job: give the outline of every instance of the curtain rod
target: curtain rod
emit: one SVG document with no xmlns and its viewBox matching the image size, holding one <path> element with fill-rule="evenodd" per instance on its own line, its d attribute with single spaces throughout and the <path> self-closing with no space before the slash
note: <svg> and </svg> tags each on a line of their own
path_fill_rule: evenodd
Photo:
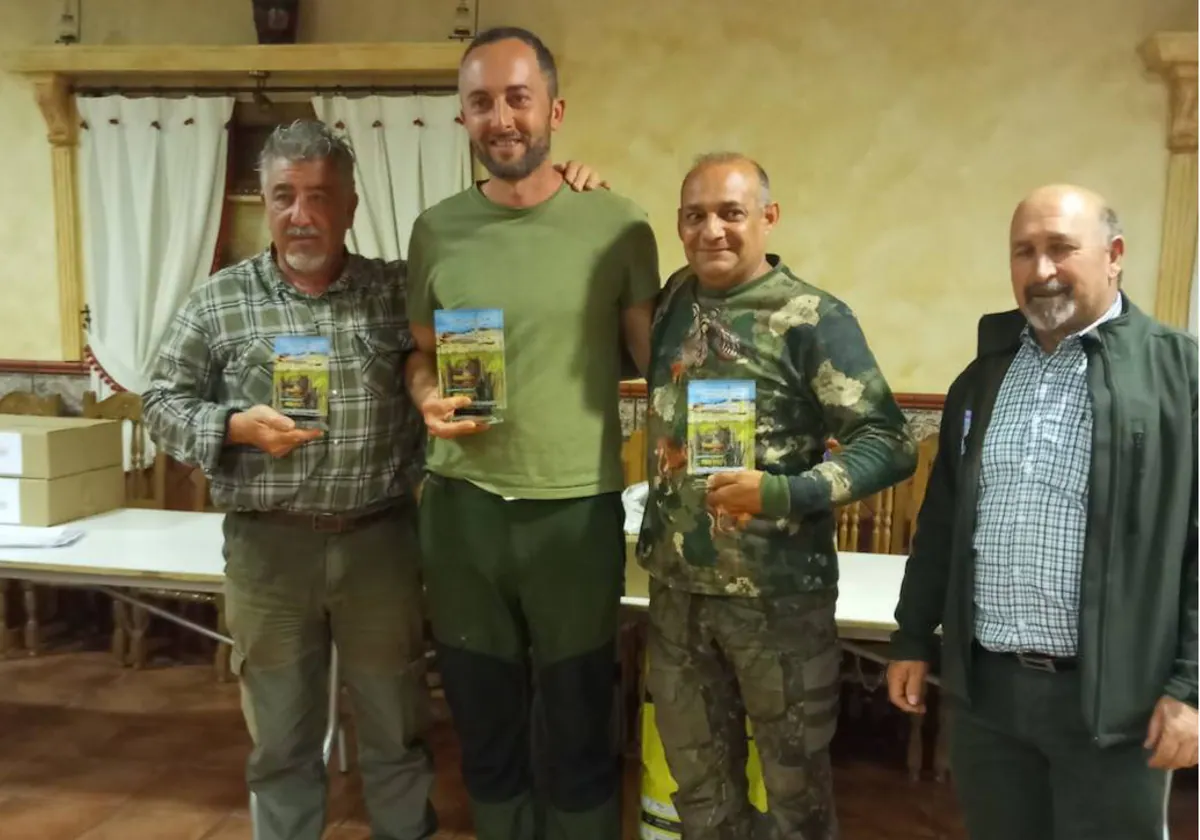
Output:
<svg viewBox="0 0 1200 840">
<path fill-rule="evenodd" d="M 87 97 L 132 93 L 167 94 L 219 95 L 289 93 L 331 94 L 335 95 L 355 93 L 370 94 L 395 92 L 410 93 L 457 93 L 457 88 L 453 86 L 391 85 L 257 85 L 252 87 L 238 86 L 94 86 L 71 86 L 72 93 Z"/>
</svg>

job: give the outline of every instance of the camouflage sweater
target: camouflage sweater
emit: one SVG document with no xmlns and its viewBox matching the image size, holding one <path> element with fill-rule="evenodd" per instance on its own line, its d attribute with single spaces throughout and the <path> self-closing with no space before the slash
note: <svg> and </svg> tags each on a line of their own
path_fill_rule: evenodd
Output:
<svg viewBox="0 0 1200 840">
<path fill-rule="evenodd" d="M 777 596 L 836 587 L 837 577 L 834 507 L 869 495 L 907 478 L 915 470 L 916 445 L 852 311 L 841 301 L 799 279 L 772 255 L 770 273 L 723 293 L 704 290 L 689 270 L 678 271 L 666 284 L 654 320 L 647 420 L 649 494 L 638 546 L 639 562 L 658 580 L 673 587 L 706 595 Z M 762 484 L 763 512 L 736 528 L 722 527 L 705 508 L 706 476 L 688 473 L 687 382 L 701 380 L 753 380 L 756 384 L 755 404 L 754 466 L 764 472 Z"/>
</svg>

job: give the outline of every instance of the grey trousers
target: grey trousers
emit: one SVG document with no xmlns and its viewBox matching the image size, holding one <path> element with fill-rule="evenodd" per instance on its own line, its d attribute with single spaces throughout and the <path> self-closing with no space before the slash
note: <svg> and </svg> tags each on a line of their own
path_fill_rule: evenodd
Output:
<svg viewBox="0 0 1200 840">
<path fill-rule="evenodd" d="M 1160 840 L 1165 836 L 1165 814 L 1171 774 L 1147 767 L 1150 754 L 1139 741 L 1101 749 L 1088 734 L 1081 709 L 1079 671 L 1051 673 L 1024 668 L 1013 659 L 977 650 L 972 683 L 972 708 L 955 704 L 951 721 L 951 765 L 970 840 Z"/>
<path fill-rule="evenodd" d="M 429 721 L 424 662 L 423 615 L 418 552 L 412 514 L 387 518 L 346 533 L 332 534 L 231 513 L 225 518 L 226 614 L 234 645 L 231 664 L 240 679 L 243 712 L 255 746 L 246 767 L 255 840 L 319 840 L 324 831 L 327 791 L 322 749 L 328 714 L 328 686 L 331 643 L 337 643 L 343 683 L 348 690 L 357 732 L 358 756 L 372 835 L 377 840 L 415 840 L 432 836 L 437 825 L 429 799 L 433 778 L 431 757 L 423 740 Z"/>
</svg>

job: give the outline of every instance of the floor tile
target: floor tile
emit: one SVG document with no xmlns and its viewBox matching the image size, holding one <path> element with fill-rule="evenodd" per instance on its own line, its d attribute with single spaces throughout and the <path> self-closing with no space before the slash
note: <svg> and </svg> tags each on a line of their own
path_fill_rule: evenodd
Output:
<svg viewBox="0 0 1200 840">
<path fill-rule="evenodd" d="M 119 805 L 137 795 L 161 775 L 161 768 L 149 763 L 119 762 L 94 759 L 42 758 L 27 761 L 7 772 L 0 780 L 0 795 L 68 800 L 72 802 L 86 800 L 98 800 Z M 4 832 L 0 830 L 0 837 L 5 837 Z"/>
<path fill-rule="evenodd" d="M 209 833 L 203 836 L 202 840 L 252 840 L 252 827 L 248 815 L 230 815 L 221 822 Z"/>
<path fill-rule="evenodd" d="M 96 827 L 81 836 L 77 840 L 201 840 L 226 819 L 222 812 L 202 809 L 148 806 L 140 801 L 128 804 Z"/>
<path fill-rule="evenodd" d="M 237 774 L 180 764 L 163 769 L 150 784 L 146 785 L 138 794 L 138 800 L 165 807 L 180 807 L 211 810 L 226 814 L 247 812 L 249 795 L 245 779 Z"/>
<path fill-rule="evenodd" d="M 70 798 L 65 796 L 56 798 L 13 796 L 0 800 L 0 836 L 7 840 L 76 840 L 85 831 L 112 816 L 120 807 L 119 803 L 112 801 Z"/>
</svg>

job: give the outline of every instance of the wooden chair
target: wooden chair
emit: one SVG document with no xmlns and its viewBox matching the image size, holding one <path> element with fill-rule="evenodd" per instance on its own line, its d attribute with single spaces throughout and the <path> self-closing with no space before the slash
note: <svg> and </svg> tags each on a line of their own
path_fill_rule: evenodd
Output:
<svg viewBox="0 0 1200 840">
<path fill-rule="evenodd" d="M 12 391 L 0 398 L 0 414 L 32 415 L 37 416 L 62 416 L 65 412 L 65 407 L 61 396 L 56 394 L 41 396 L 28 392 L 19 391 Z"/>
<path fill-rule="evenodd" d="M 0 414 L 47 416 L 61 416 L 66 413 L 62 397 L 57 394 L 41 396 L 25 391 L 12 391 L 0 398 Z M 39 587 L 28 581 L 22 581 L 21 586 L 25 616 L 24 631 L 24 647 L 30 655 L 38 655 L 43 633 L 52 633 L 64 628 L 57 625 L 45 626 L 41 625 L 41 612 L 38 594 L 53 591 L 45 587 Z M 10 580 L 0 579 L 0 656 L 6 655 L 15 645 L 15 631 L 10 631 L 7 625 L 7 603 Z M 57 605 L 52 601 L 49 605 L 52 617 Z"/>
<path fill-rule="evenodd" d="M 129 469 L 126 474 L 126 506 L 159 509 L 166 508 L 167 457 L 159 451 L 151 461 L 146 454 L 149 437 L 144 427 L 142 402 L 139 395 L 123 391 L 98 401 L 95 393 L 90 391 L 84 394 L 82 415 L 87 418 L 123 421 L 131 424 Z M 149 653 L 146 637 L 151 617 L 146 610 L 113 600 L 113 631 L 111 646 L 114 657 L 123 665 L 130 665 L 136 669 L 144 668 Z M 218 632 L 224 633 L 224 598 L 207 594 L 155 589 L 138 589 L 138 595 L 163 598 L 179 602 L 214 604 L 218 610 Z M 214 666 L 219 680 L 223 682 L 229 678 L 230 649 L 227 645 L 219 644 L 214 657 Z M 207 488 L 203 483 L 196 483 L 192 498 L 196 510 L 204 510 Z"/>
</svg>

